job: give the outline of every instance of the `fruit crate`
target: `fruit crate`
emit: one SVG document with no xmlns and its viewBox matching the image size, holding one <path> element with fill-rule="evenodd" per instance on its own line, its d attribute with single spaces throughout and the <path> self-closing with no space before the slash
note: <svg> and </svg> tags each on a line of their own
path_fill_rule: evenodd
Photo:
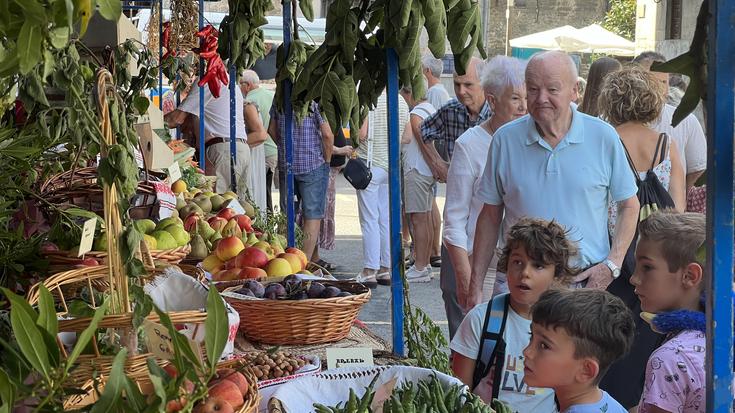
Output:
<svg viewBox="0 0 735 413">
<path fill-rule="evenodd" d="M 270 299 L 244 299 L 223 295 L 224 299 L 240 314 L 240 329 L 248 340 L 261 343 L 280 345 L 307 345 L 328 343 L 343 340 L 349 333 L 351 327 L 363 305 L 368 302 L 371 296 L 370 289 L 361 284 L 350 281 L 318 281 L 326 286 L 334 286 L 353 295 L 343 297 L 292 300 Z M 230 290 L 238 287 L 217 285 L 218 290 Z"/>
</svg>

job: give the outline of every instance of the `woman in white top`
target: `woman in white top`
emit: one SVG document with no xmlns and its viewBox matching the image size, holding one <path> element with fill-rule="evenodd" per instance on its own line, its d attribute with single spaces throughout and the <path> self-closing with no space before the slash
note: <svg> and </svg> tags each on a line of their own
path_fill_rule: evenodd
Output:
<svg viewBox="0 0 735 413">
<path fill-rule="evenodd" d="M 457 289 L 468 289 L 471 270 L 470 266 L 476 221 L 484 202 L 476 196 L 483 173 L 493 133 L 504 124 L 527 114 L 525 80 L 525 70 L 526 62 L 515 58 L 496 56 L 486 64 L 481 75 L 481 80 L 492 114 L 485 122 L 468 130 L 457 139 L 447 178 L 443 239 L 455 272 L 455 285 L 453 291 L 444 291 L 444 298 L 449 324 L 451 338 L 462 320 L 463 313 L 457 302 L 456 293 Z M 495 276 L 486 277 L 486 285 L 492 286 Z"/>
</svg>

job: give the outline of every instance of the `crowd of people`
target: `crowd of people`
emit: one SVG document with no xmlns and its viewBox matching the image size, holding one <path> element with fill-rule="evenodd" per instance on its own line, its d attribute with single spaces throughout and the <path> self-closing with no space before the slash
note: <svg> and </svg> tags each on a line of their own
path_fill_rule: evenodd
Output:
<svg viewBox="0 0 735 413">
<path fill-rule="evenodd" d="M 414 96 L 410 87 L 400 89 L 399 120 L 402 149 L 403 237 L 407 257 L 405 276 L 409 282 L 430 282 L 437 266 L 449 326 L 452 372 L 486 401 L 497 397 L 517 412 L 704 412 L 704 327 L 675 319 L 703 312 L 704 261 L 702 257 L 705 229 L 704 211 L 686 212 L 688 199 L 706 167 L 706 140 L 698 119 L 691 114 L 675 127 L 671 126 L 675 103 L 686 84 L 650 69 L 653 62 L 666 61 L 662 55 L 647 51 L 625 65 L 612 58 L 600 58 L 591 65 L 587 79 L 580 78 L 574 61 L 564 52 L 540 52 L 527 61 L 500 55 L 486 61 L 472 58 L 464 75 L 453 74 L 454 100 L 441 83 L 443 62 L 426 55 L 421 62 L 428 90 L 425 99 Z M 331 270 L 332 265 L 320 258 L 319 249 L 334 249 L 335 180 L 350 158 L 361 158 L 373 175 L 367 187 L 356 191 L 363 242 L 363 267 L 355 279 L 373 288 L 391 282 L 389 227 L 388 145 L 387 99 L 384 94 L 359 130 L 359 147 L 351 147 L 347 127 L 335 135 L 314 102 L 303 120 L 293 119 L 293 158 L 291 162 L 299 221 L 304 234 L 303 249 L 313 261 Z M 240 78 L 236 165 L 239 193 L 253 200 L 264 211 L 276 208 L 270 197 L 271 184 L 278 181 L 280 210 L 285 210 L 285 116 L 275 108 L 273 93 L 260 86 L 256 73 L 246 70 Z M 217 176 L 218 189 L 230 187 L 228 101 L 205 94 L 206 169 Z M 198 112 L 198 88 L 194 88 L 177 110 L 166 115 L 170 125 L 186 126 Z M 653 316 L 638 317 L 642 314 L 675 314 L 669 331 L 649 325 Z M 436 201 L 438 184 L 447 185 L 443 218 Z"/>
</svg>

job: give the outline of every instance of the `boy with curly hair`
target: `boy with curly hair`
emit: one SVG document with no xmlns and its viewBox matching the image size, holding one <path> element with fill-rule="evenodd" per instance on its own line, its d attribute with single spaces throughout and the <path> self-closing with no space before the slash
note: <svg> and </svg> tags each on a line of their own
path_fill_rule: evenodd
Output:
<svg viewBox="0 0 735 413">
<path fill-rule="evenodd" d="M 568 239 L 566 230 L 560 224 L 539 219 L 523 218 L 510 229 L 505 247 L 501 251 L 498 264 L 498 270 L 506 273 L 509 293 L 496 296 L 490 302 L 479 304 L 468 312 L 451 342 L 453 373 L 487 403 L 496 398 L 506 403 L 516 412 L 550 412 L 554 410 L 554 395 L 551 389 L 529 387 L 524 380 L 524 363 L 522 352 L 528 343 L 531 324 L 531 308 L 542 294 L 554 285 L 567 285 L 577 271 L 568 264 L 577 253 L 577 247 Z"/>
</svg>

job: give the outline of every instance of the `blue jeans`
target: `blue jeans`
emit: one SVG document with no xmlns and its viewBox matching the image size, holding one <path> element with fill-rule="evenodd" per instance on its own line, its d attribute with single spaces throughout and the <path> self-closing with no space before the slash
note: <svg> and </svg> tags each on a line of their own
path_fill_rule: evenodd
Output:
<svg viewBox="0 0 735 413">
<path fill-rule="evenodd" d="M 303 174 L 294 175 L 295 194 L 298 196 L 303 218 L 309 220 L 315 220 L 324 218 L 326 203 L 326 195 L 329 178 L 329 166 L 326 162 L 315 169 L 307 173 Z"/>
</svg>

